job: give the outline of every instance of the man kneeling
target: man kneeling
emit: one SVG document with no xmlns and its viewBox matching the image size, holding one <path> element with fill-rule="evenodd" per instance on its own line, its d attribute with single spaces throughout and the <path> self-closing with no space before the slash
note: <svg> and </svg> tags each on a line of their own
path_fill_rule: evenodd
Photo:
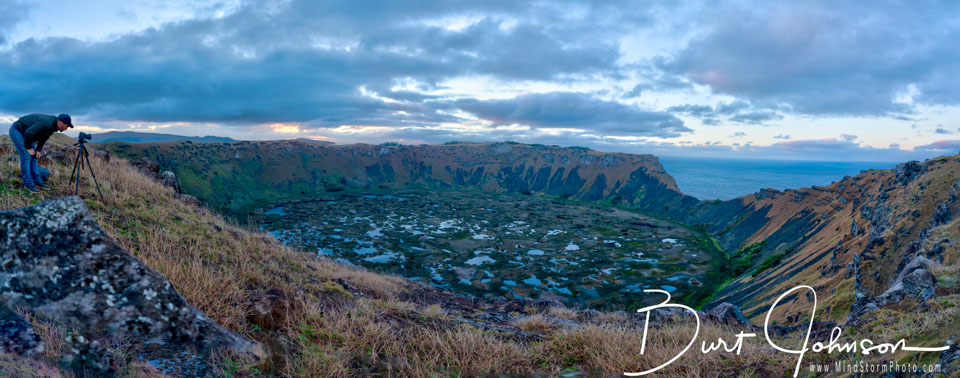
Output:
<svg viewBox="0 0 960 378">
<path fill-rule="evenodd" d="M 37 188 L 47 190 L 51 189 L 44 184 L 38 165 L 38 160 L 41 151 L 48 138 L 56 131 L 62 132 L 73 127 L 70 116 L 66 114 L 61 114 L 57 116 L 38 114 L 30 114 L 20 118 L 11 126 L 9 134 L 19 156 L 22 180 L 27 190 L 35 193 L 39 192 Z"/>
</svg>

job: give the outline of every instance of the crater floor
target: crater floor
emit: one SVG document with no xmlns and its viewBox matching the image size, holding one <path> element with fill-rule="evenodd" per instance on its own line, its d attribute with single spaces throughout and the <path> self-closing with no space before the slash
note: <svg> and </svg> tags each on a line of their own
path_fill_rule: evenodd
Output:
<svg viewBox="0 0 960 378">
<path fill-rule="evenodd" d="M 609 206 L 560 200 L 553 198 L 482 192 L 410 190 L 398 191 L 370 190 L 338 192 L 325 197 L 274 202 L 263 207 L 260 227 L 287 245 L 376 271 L 396 274 L 460 293 L 489 298 L 495 297 L 552 299 L 578 306 L 631 311 L 633 307 L 661 301 L 662 295 L 642 293 L 647 288 L 667 290 L 679 301 L 696 291 L 705 291 L 705 274 L 719 268 L 714 260 L 720 253 L 706 237 L 682 225 Z"/>
</svg>

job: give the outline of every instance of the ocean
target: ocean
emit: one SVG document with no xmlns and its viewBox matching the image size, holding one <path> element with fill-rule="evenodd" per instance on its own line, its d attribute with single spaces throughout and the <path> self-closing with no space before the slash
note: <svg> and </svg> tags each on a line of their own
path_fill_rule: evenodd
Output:
<svg viewBox="0 0 960 378">
<path fill-rule="evenodd" d="M 828 185 L 848 175 L 852 176 L 869 169 L 886 169 L 894 167 L 897 163 L 869 162 L 835 162 L 813 161 L 771 160 L 750 160 L 711 158 L 668 157 L 658 157 L 668 174 L 673 176 L 682 192 L 702 200 L 726 200 L 753 193 L 765 188 L 772 188 L 780 190 L 802 188 L 817 185 Z"/>
</svg>

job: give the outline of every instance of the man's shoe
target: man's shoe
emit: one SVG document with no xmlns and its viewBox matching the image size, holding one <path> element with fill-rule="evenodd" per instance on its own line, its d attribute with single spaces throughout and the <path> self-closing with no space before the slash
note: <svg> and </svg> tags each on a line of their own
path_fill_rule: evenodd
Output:
<svg viewBox="0 0 960 378">
<path fill-rule="evenodd" d="M 41 185 L 37 185 L 37 188 L 41 190 L 48 191 L 53 190 L 52 188 L 44 184 L 39 184 Z"/>
<path fill-rule="evenodd" d="M 32 186 L 25 187 L 26 190 L 32 193 L 37 193 L 41 192 L 35 187 L 33 186 Z"/>
</svg>

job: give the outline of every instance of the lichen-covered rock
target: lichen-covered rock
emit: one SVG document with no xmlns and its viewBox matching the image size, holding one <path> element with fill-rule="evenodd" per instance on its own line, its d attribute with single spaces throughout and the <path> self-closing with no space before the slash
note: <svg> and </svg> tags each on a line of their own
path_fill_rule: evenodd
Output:
<svg viewBox="0 0 960 378">
<path fill-rule="evenodd" d="M 196 207 L 199 207 L 201 204 L 199 200 L 195 197 L 191 195 L 187 194 L 179 194 L 178 197 L 179 199 L 188 205 Z"/>
<path fill-rule="evenodd" d="M 707 318 L 724 325 L 731 326 L 744 326 L 748 328 L 752 328 L 754 327 L 747 317 L 744 315 L 738 307 L 730 303 L 724 302 L 714 307 L 707 312 Z"/>
<path fill-rule="evenodd" d="M 905 297 L 910 296 L 927 300 L 933 297 L 937 283 L 935 276 L 929 272 L 929 268 L 937 263 L 923 257 L 918 256 L 909 261 L 894 281 L 890 288 L 879 297 L 886 303 L 896 303 L 900 301 Z"/>
<path fill-rule="evenodd" d="M 28 356 L 43 352 L 43 346 L 40 338 L 34 331 L 32 325 L 21 316 L 7 309 L 0 306 L 0 351 L 15 355 Z"/>
<path fill-rule="evenodd" d="M 947 340 L 946 344 L 950 349 L 940 352 L 939 361 L 943 374 L 948 375 L 960 371 L 960 343 L 956 343 L 955 337 Z"/>
<path fill-rule="evenodd" d="M 101 230 L 82 201 L 75 196 L 46 201 L 29 207 L 0 212 L 0 305 L 10 308 L 22 307 L 56 321 L 72 324 L 75 329 L 109 335 L 117 339 L 170 343 L 202 353 L 219 348 L 229 348 L 239 353 L 260 357 L 263 353 L 259 344 L 225 329 L 186 302 L 166 279 L 120 247 Z"/>
<path fill-rule="evenodd" d="M 179 182 L 174 172 L 170 171 L 163 171 L 160 175 L 160 180 L 163 185 L 170 187 L 174 189 L 180 194 L 180 189 Z"/>
<path fill-rule="evenodd" d="M 909 298 L 913 298 L 926 301 L 932 298 L 935 294 L 937 283 L 936 277 L 928 269 L 938 264 L 920 255 L 910 260 L 900 272 L 888 290 L 875 298 L 858 291 L 856 301 L 851 307 L 848 322 L 857 324 L 863 316 L 884 306 L 898 303 Z"/>
</svg>

